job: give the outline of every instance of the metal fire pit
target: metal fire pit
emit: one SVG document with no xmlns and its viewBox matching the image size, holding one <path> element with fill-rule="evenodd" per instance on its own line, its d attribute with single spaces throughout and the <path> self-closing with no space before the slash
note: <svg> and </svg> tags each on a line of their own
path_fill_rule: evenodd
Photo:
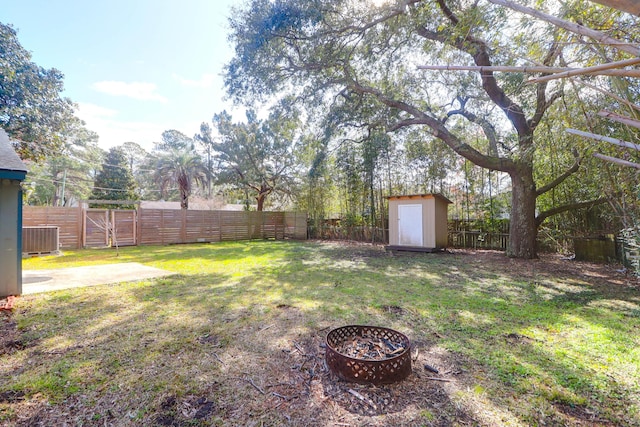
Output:
<svg viewBox="0 0 640 427">
<path fill-rule="evenodd" d="M 331 330 L 326 337 L 326 351 L 325 355 L 327 364 L 330 370 L 339 377 L 345 380 L 360 383 L 371 384 L 388 384 L 403 380 L 411 373 L 411 346 L 408 337 L 401 333 L 391 329 L 382 327 L 357 325 L 348 325 Z M 355 337 L 359 337 L 376 340 L 386 340 L 403 344 L 404 351 L 390 358 L 380 360 L 374 359 L 361 359 L 348 356 L 336 351 L 340 344 Z"/>
</svg>

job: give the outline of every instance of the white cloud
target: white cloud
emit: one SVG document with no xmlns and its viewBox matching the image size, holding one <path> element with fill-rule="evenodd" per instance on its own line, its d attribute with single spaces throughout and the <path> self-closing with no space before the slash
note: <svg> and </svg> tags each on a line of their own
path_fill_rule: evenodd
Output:
<svg viewBox="0 0 640 427">
<path fill-rule="evenodd" d="M 96 117 L 112 117 L 117 115 L 119 111 L 88 103 L 78 103 L 78 107 L 77 116 L 83 120 L 87 117 L 91 118 Z"/>
<path fill-rule="evenodd" d="M 204 88 L 210 88 L 216 80 L 219 77 L 214 74 L 206 73 L 199 78 L 201 79 L 195 80 L 187 79 L 177 74 L 173 74 L 173 78 L 177 80 L 180 84 L 187 87 Z"/>
<path fill-rule="evenodd" d="M 76 115 L 85 122 L 87 129 L 94 131 L 99 135 L 98 145 L 105 150 L 129 141 L 138 143 L 149 152 L 153 147 L 153 143 L 161 141 L 162 134 L 165 130 L 174 129 L 178 130 L 190 137 L 199 132 L 201 121 L 194 120 L 182 121 L 161 121 L 157 122 L 141 121 L 128 121 L 120 118 L 121 112 L 94 104 L 79 102 Z"/>
<path fill-rule="evenodd" d="M 88 103 L 78 103 L 78 108 L 76 115 L 86 123 L 86 127 L 99 135 L 99 146 L 104 149 L 119 145 L 129 141 L 136 142 L 149 151 L 153 146 L 153 142 L 160 141 L 162 132 L 166 130 L 165 125 L 158 123 L 138 121 L 126 121 L 118 119 L 119 111 Z"/>
<path fill-rule="evenodd" d="M 92 88 L 97 91 L 115 96 L 123 96 L 133 98 L 133 99 L 158 101 L 164 103 L 168 102 L 167 98 L 157 93 L 157 87 L 154 83 L 146 82 L 130 82 L 130 83 L 118 81 L 101 81 L 93 84 Z"/>
</svg>

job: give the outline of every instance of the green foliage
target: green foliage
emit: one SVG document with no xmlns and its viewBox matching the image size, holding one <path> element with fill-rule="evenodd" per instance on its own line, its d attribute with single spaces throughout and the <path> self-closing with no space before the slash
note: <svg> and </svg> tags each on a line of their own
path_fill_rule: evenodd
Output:
<svg viewBox="0 0 640 427">
<path fill-rule="evenodd" d="M 631 270 L 636 276 L 640 277 L 640 226 L 632 227 L 621 230 L 619 238 L 622 246 L 622 260 L 625 266 Z"/>
<path fill-rule="evenodd" d="M 178 144 L 177 148 L 162 152 L 155 158 L 155 179 L 161 185 L 162 194 L 166 194 L 171 186 L 177 186 L 179 193 L 179 198 L 182 209 L 188 209 L 189 197 L 194 189 L 194 185 L 204 187 L 208 181 L 208 171 L 201 158 L 195 151 L 182 149 Z"/>
<path fill-rule="evenodd" d="M 101 170 L 96 177 L 93 191 L 91 196 L 93 200 L 110 200 L 115 201 L 132 200 L 137 200 L 135 181 L 131 172 L 128 159 L 124 151 L 121 147 L 112 147 L 105 157 Z M 114 205 L 106 204 L 92 204 L 92 207 L 101 207 L 114 208 Z M 126 207 L 131 208 L 131 205 L 117 205 L 121 208 Z"/>
<path fill-rule="evenodd" d="M 125 142 L 119 147 L 125 156 L 131 172 L 135 175 L 136 170 L 140 168 L 144 162 L 148 154 L 144 148 L 137 143 L 133 142 Z"/>
<path fill-rule="evenodd" d="M 55 69 L 44 69 L 31 61 L 31 54 L 21 46 L 17 38 L 17 32 L 12 26 L 0 23 L 0 127 L 4 128 L 11 138 L 19 142 L 17 150 L 22 159 L 42 160 L 46 156 L 60 151 L 64 144 L 64 135 L 80 122 L 74 115 L 74 106 L 70 100 L 61 96 L 63 89 L 63 74 Z"/>
<path fill-rule="evenodd" d="M 211 187 L 213 179 L 213 152 L 215 143 L 213 138 L 211 126 L 207 123 L 203 122 L 200 127 L 200 132 L 194 136 L 194 141 L 196 141 L 204 151 L 206 158 L 206 166 L 208 174 L 207 180 L 208 180 L 207 196 L 211 199 L 212 193 Z"/>
<path fill-rule="evenodd" d="M 160 196 L 160 189 L 154 177 L 155 165 L 154 166 L 155 158 L 136 142 L 125 142 L 119 147 L 127 158 L 127 162 L 136 184 L 136 194 L 143 200 L 157 200 Z"/>
<path fill-rule="evenodd" d="M 296 201 L 296 209 L 307 213 L 309 217 L 310 234 L 316 236 L 322 226 L 325 219 L 335 212 L 339 212 L 335 205 L 339 200 L 335 186 L 336 182 L 332 167 L 331 158 L 327 150 L 326 139 L 310 134 L 304 137 L 297 155 L 301 167 L 305 173 L 300 178 L 301 183 Z"/>
<path fill-rule="evenodd" d="M 439 143 L 421 129 L 410 129 L 407 133 L 405 142 L 406 156 L 409 170 L 415 171 L 415 181 L 418 188 L 417 193 L 443 193 L 447 192 L 445 183 L 450 173 L 456 169 L 456 157 L 454 152 L 447 146 Z"/>
<path fill-rule="evenodd" d="M 217 179 L 218 183 L 227 183 L 252 194 L 257 203 L 257 210 L 262 211 L 268 196 L 277 195 L 285 198 L 293 188 L 293 174 L 296 160 L 295 156 L 296 148 L 301 137 L 300 122 L 296 112 L 283 103 L 273 109 L 266 120 L 259 120 L 253 110 L 247 110 L 247 123 L 234 123 L 231 116 L 225 111 L 214 115 L 213 124 L 220 137 L 213 145 Z"/>
<path fill-rule="evenodd" d="M 162 133 L 162 141 L 160 142 L 154 143 L 154 150 L 159 151 L 193 151 L 195 148 L 195 141 L 181 132 L 173 129 L 167 130 Z"/>
<path fill-rule="evenodd" d="M 25 202 L 34 205 L 68 206 L 90 197 L 95 177 L 102 161 L 104 153 L 97 145 L 98 135 L 79 126 L 68 131 L 59 152 L 46 156 L 43 161 L 32 165 L 26 178 L 27 186 L 25 194 Z"/>
<path fill-rule="evenodd" d="M 575 36 L 548 23 L 527 17 L 520 19 L 505 7 L 475 2 L 451 2 L 419 1 L 402 6 L 390 1 L 376 7 L 367 2 L 282 0 L 277 2 L 256 0 L 246 3 L 230 20 L 236 55 L 225 69 L 228 93 L 240 100 L 251 101 L 287 94 L 294 96 L 327 132 L 326 148 L 344 141 L 365 141 L 374 129 L 398 132 L 404 128 L 427 129 L 445 149 L 436 148 L 432 138 L 424 138 L 428 143 L 399 138 L 410 160 L 403 173 L 420 177 L 424 188 L 444 190 L 452 179 L 453 152 L 485 170 L 501 172 L 512 179 L 510 256 L 535 257 L 536 211 L 542 212 L 576 208 L 578 202 L 593 200 L 601 193 L 598 179 L 581 186 L 590 178 L 586 168 L 573 169 L 575 144 L 562 137 L 562 145 L 552 140 L 574 118 L 585 117 L 585 93 L 567 95 L 569 85 L 562 82 L 528 84 L 524 73 L 419 71 L 417 64 L 475 65 L 479 66 L 544 64 L 550 66 L 587 66 L 621 56 L 612 47 L 600 45 L 592 49 Z M 373 157 L 370 149 L 359 152 L 358 144 L 344 144 L 336 164 L 344 173 L 344 186 L 355 199 L 344 201 L 351 218 L 366 210 L 352 207 L 368 197 L 371 214 L 372 159 L 384 158 L 384 147 Z M 632 44 L 638 38 L 636 19 L 592 5 L 583 13 L 580 2 L 566 2 L 567 18 L 586 21 L 594 28 L 615 28 L 619 38 Z M 359 174 L 367 190 L 352 194 Z M 589 148 L 581 144 L 578 156 L 586 159 Z M 322 150 L 317 159 L 326 159 L 327 150 Z M 542 135 L 541 123 L 552 133 Z M 414 176 L 406 187 L 416 187 Z M 387 176 L 388 191 L 394 187 Z"/>
</svg>

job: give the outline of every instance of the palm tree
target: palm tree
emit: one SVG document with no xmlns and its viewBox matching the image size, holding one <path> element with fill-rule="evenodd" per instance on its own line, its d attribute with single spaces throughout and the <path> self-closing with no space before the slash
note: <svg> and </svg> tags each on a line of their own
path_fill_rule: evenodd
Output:
<svg viewBox="0 0 640 427">
<path fill-rule="evenodd" d="M 200 185 L 201 187 L 205 187 L 208 181 L 208 172 L 199 155 L 191 151 L 187 151 L 171 150 L 158 158 L 155 175 L 164 195 L 167 187 L 173 184 L 177 184 L 179 190 L 181 209 L 188 209 L 188 201 L 192 188 L 192 184 Z"/>
</svg>

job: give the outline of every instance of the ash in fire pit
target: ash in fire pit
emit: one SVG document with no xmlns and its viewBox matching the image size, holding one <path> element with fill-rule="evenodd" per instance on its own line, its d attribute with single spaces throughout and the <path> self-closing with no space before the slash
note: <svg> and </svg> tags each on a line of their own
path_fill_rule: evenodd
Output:
<svg viewBox="0 0 640 427">
<path fill-rule="evenodd" d="M 328 333 L 326 341 L 326 359 L 328 367 L 339 377 L 346 380 L 362 383 L 384 384 L 399 381 L 407 377 L 411 372 L 410 341 L 404 334 L 388 328 L 371 326 L 349 325 L 332 330 Z"/>
</svg>

